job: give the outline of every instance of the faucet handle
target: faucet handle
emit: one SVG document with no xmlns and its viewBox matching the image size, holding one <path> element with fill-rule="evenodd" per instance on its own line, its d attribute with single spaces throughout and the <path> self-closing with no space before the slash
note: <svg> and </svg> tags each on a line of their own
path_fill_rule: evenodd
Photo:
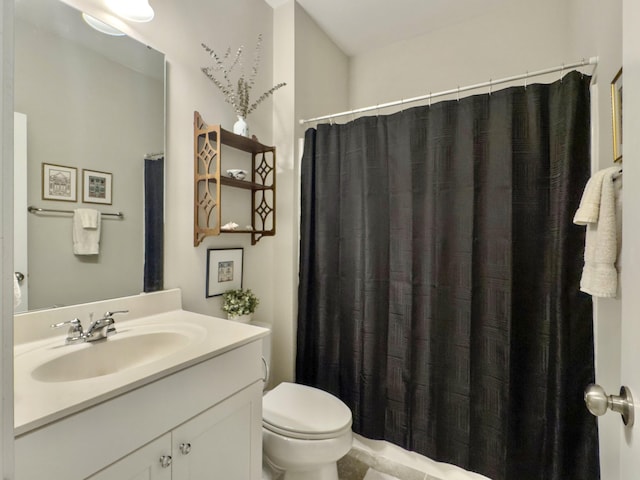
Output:
<svg viewBox="0 0 640 480">
<path fill-rule="evenodd" d="M 83 341 L 85 336 L 81 322 L 78 318 L 74 318 L 74 319 L 56 324 L 52 324 L 50 328 L 58 328 L 64 326 L 69 325 L 69 327 L 65 344 L 75 343 L 79 341 Z"/>
<path fill-rule="evenodd" d="M 115 311 L 108 311 L 104 314 L 103 318 L 106 318 L 111 317 L 116 314 L 127 313 L 130 311 L 128 310 L 119 310 Z"/>
<path fill-rule="evenodd" d="M 74 318 L 74 319 L 67 321 L 55 324 L 50 325 L 51 328 L 57 328 L 62 327 L 68 325 L 70 325 L 70 332 L 82 332 L 82 326 L 81 322 L 78 318 Z"/>
</svg>

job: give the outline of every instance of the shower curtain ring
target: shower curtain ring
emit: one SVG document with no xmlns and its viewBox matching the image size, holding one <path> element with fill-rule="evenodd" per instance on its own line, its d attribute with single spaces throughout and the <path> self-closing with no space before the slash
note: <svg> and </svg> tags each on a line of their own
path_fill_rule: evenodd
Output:
<svg viewBox="0 0 640 480">
<path fill-rule="evenodd" d="M 431 106 L 432 94 L 431 90 L 429 93 L 428 100 L 428 105 L 430 109 Z"/>
<path fill-rule="evenodd" d="M 525 90 L 527 89 L 528 77 L 528 71 L 526 71 L 525 78 L 524 88 Z"/>
<path fill-rule="evenodd" d="M 459 103 L 460 97 L 460 88 L 458 85 L 457 90 L 457 100 Z"/>
<path fill-rule="evenodd" d="M 492 78 L 490 78 L 489 83 L 489 94 L 491 97 L 492 93 Z"/>
<path fill-rule="evenodd" d="M 564 75 L 564 62 L 561 66 L 561 80 L 560 78 L 561 83 L 562 83 Z"/>
</svg>

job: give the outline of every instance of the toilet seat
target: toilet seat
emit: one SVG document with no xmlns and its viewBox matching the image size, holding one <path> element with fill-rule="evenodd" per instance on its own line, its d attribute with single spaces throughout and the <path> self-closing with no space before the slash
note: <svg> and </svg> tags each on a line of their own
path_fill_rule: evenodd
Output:
<svg viewBox="0 0 640 480">
<path fill-rule="evenodd" d="M 309 440 L 318 440 L 338 437 L 351 430 L 352 416 L 350 409 L 341 400 L 326 392 L 312 387 L 284 382 L 263 396 L 263 427 L 272 432 L 286 437 Z"/>
</svg>

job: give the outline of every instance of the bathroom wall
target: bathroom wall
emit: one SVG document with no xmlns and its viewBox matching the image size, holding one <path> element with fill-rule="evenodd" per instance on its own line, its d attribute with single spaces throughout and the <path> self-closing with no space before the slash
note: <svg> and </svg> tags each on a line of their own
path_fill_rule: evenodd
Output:
<svg viewBox="0 0 640 480">
<path fill-rule="evenodd" d="M 274 307 L 273 383 L 294 378 L 295 362 L 295 344 L 297 309 L 299 192 L 298 187 L 300 154 L 298 140 L 303 134 L 305 127 L 298 125 L 299 118 L 305 118 L 322 108 L 329 108 L 333 111 L 346 109 L 348 104 L 348 58 L 326 35 L 298 4 L 291 0 L 274 9 L 274 71 L 277 76 L 283 75 L 292 88 L 283 93 L 274 104 L 274 142 L 278 147 L 281 169 L 278 173 L 278 234 L 275 240 L 274 260 L 278 267 L 276 271 L 278 288 L 275 293 L 277 300 Z"/>
<path fill-rule="evenodd" d="M 351 109 L 454 88 L 568 63 L 595 56 L 599 56 L 599 63 L 594 75 L 594 99 L 596 114 L 593 129 L 594 156 L 593 169 L 598 170 L 612 165 L 610 82 L 622 64 L 622 2 L 618 0 L 603 2 L 596 0 L 573 0 L 566 2 L 545 0 L 536 2 L 517 1 L 469 21 L 446 26 L 429 34 L 353 57 L 351 63 L 350 88 Z M 596 333 L 596 377 L 608 391 L 617 392 L 620 384 L 620 341 L 621 299 L 595 299 L 594 314 Z M 619 450 L 620 420 L 612 415 L 599 419 L 602 478 L 619 478 Z M 556 81 L 559 73 L 534 80 L 539 81 Z M 584 71 L 592 72 L 591 67 Z"/>
<path fill-rule="evenodd" d="M 328 107 L 342 110 L 347 107 L 347 58 L 292 0 L 278 9 L 279 15 L 275 17 L 272 9 L 262 0 L 235 0 L 231 2 L 200 0 L 179 3 L 168 0 L 156 0 L 152 2 L 156 15 L 152 23 L 128 25 L 113 17 L 93 0 L 66 0 L 70 4 L 109 21 L 134 37 L 165 53 L 168 66 L 167 90 L 166 203 L 165 288 L 181 287 L 183 291 L 184 308 L 201 313 L 223 316 L 220 298 L 205 299 L 206 248 L 244 247 L 244 286 L 252 289 L 262 300 L 254 318 L 273 325 L 273 382 L 293 379 L 294 363 L 298 236 L 297 227 L 297 120 L 304 111 L 295 110 L 301 97 L 310 97 L 301 103 L 310 107 L 326 102 Z M 200 70 L 209 60 L 200 46 L 201 41 L 220 52 L 229 46 L 234 50 L 244 44 L 249 59 L 253 58 L 253 50 L 258 33 L 264 34 L 258 81 L 254 91 L 261 93 L 280 81 L 289 83 L 248 117 L 251 131 L 264 143 L 277 145 L 278 166 L 277 189 L 277 236 L 263 239 L 255 246 L 251 246 L 249 236 L 229 235 L 208 238 L 197 248 L 193 248 L 193 145 L 192 141 L 193 111 L 198 109 L 207 123 L 221 123 L 229 130 L 235 120 L 232 109 Z M 235 202 L 232 193 L 223 191 L 223 212 L 228 212 Z M 309 65 L 310 54 L 317 60 Z"/>
<path fill-rule="evenodd" d="M 37 207 L 68 210 L 80 207 L 97 209 L 104 212 L 122 211 L 125 218 L 103 217 L 100 256 L 74 256 L 72 249 L 72 216 L 62 214 L 28 215 L 29 241 L 29 308 L 35 309 L 60 305 L 67 305 L 134 294 L 143 291 L 143 160 L 145 153 L 162 151 L 164 147 L 164 86 L 162 80 L 143 75 L 109 59 L 82 45 L 25 22 L 16 20 L 15 110 L 27 114 L 28 130 L 28 203 Z M 77 203 L 42 200 L 42 163 L 49 163 L 77 168 Z M 82 204 L 83 168 L 108 172 L 113 175 L 112 205 Z"/>
<path fill-rule="evenodd" d="M 259 72 L 254 90 L 258 95 L 272 86 L 272 9 L 262 0 L 237 0 L 230 2 L 203 0 L 180 2 L 169 0 L 158 0 L 151 2 L 155 12 L 154 21 L 144 24 L 126 24 L 108 14 L 98 2 L 87 0 L 69 0 L 68 3 L 110 22 L 135 38 L 166 54 L 167 68 L 167 105 L 165 229 L 165 288 L 182 287 L 185 308 L 196 312 L 222 316 L 221 297 L 205 298 L 206 248 L 244 247 L 244 287 L 250 288 L 262 299 L 256 317 L 272 324 L 274 284 L 273 277 L 274 267 L 273 260 L 274 242 L 272 238 L 265 238 L 252 248 L 249 235 L 224 235 L 208 238 L 198 247 L 193 246 L 193 111 L 199 111 L 206 122 L 212 124 L 221 123 L 224 128 L 231 129 L 235 120 L 233 109 L 210 81 L 201 73 L 200 67 L 210 65 L 210 59 L 201 46 L 204 42 L 222 55 L 229 46 L 234 51 L 243 45 L 245 50 L 244 62 L 248 71 L 253 63 L 256 42 L 259 34 L 263 35 Z M 264 143 L 272 144 L 272 99 L 261 104 L 248 118 L 251 131 Z M 223 211 L 226 215 L 234 202 L 229 199 L 225 205 L 225 192 L 223 192 Z M 227 198 L 233 198 L 232 193 L 226 192 Z"/>
<path fill-rule="evenodd" d="M 501 8 L 493 9 L 480 16 L 462 22 L 444 25 L 439 29 L 418 37 L 358 55 L 352 58 L 350 76 L 350 101 L 352 109 L 445 90 L 544 68 L 575 60 L 569 57 L 567 35 L 568 13 L 567 3 L 553 0 L 543 0 L 536 2 L 518 0 L 504 3 Z"/>
<path fill-rule="evenodd" d="M 0 478 L 13 478 L 13 398 L 11 394 L 13 386 L 13 219 L 13 54 L 13 2 L 1 2 L 0 7 L 0 149 L 0 320 L 0 387 L 4 393 L 0 398 Z"/>
</svg>

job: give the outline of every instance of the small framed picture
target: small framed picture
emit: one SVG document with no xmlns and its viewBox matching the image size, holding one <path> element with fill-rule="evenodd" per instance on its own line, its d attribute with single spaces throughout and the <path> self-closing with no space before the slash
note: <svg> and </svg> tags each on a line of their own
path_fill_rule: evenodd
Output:
<svg viewBox="0 0 640 480">
<path fill-rule="evenodd" d="M 243 266 L 243 248 L 219 249 L 207 248 L 207 262 L 206 295 L 207 298 L 221 295 L 228 290 L 242 288 Z"/>
<path fill-rule="evenodd" d="M 611 84 L 612 119 L 613 123 L 613 150 L 614 162 L 618 162 L 622 161 L 622 147 L 623 143 L 622 134 L 622 101 L 623 97 L 622 80 L 622 70 L 621 68 L 614 78 Z"/>
<path fill-rule="evenodd" d="M 83 203 L 112 204 L 112 173 L 83 169 Z"/>
<path fill-rule="evenodd" d="M 77 202 L 77 169 L 73 167 L 62 166 L 53 164 L 42 163 L 42 200 L 52 200 L 73 202 Z"/>
</svg>

